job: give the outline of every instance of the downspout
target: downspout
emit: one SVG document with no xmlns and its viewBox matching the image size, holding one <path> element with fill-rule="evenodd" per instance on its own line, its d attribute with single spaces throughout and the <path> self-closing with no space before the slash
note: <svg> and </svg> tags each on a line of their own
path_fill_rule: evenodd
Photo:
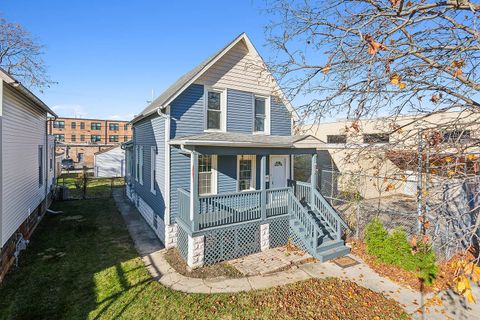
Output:
<svg viewBox="0 0 480 320">
<path fill-rule="evenodd" d="M 48 201 L 47 199 L 48 195 L 48 176 L 49 168 L 48 170 L 49 165 L 49 161 L 48 154 L 49 156 L 49 151 L 48 136 L 49 138 L 48 129 L 48 112 L 47 114 L 47 119 L 45 124 L 46 126 L 45 139 L 46 143 L 45 148 L 45 160 L 46 158 L 45 165 L 45 209 L 47 209 L 47 205 Z M 55 152 L 55 146 L 56 142 L 54 139 L 53 148 L 53 154 L 52 165 L 54 164 L 55 156 L 54 158 Z M 55 114 L 52 121 L 54 121 L 58 118 Z M 53 175 L 55 178 L 55 170 L 57 169 L 53 165 L 54 169 Z"/>
</svg>

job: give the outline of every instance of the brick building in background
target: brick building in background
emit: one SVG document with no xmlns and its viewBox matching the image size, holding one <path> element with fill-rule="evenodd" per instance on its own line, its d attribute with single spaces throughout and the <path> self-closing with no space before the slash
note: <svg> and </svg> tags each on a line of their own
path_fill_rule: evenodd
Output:
<svg viewBox="0 0 480 320">
<path fill-rule="evenodd" d="M 127 141 L 132 138 L 132 132 L 131 127 L 127 121 L 94 119 L 72 118 L 66 118 L 60 117 L 55 120 L 53 118 L 49 120 L 48 129 L 50 134 L 55 136 L 57 143 L 57 153 L 63 153 L 63 157 L 73 159 L 77 167 L 87 166 L 92 169 L 94 158 L 94 153 L 98 152 Z"/>
</svg>

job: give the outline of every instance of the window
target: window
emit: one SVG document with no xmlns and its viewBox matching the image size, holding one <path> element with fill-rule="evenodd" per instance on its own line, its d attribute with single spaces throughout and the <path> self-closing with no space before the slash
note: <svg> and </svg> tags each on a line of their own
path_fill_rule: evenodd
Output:
<svg viewBox="0 0 480 320">
<path fill-rule="evenodd" d="M 443 141 L 446 142 L 463 142 L 467 141 L 471 139 L 471 131 L 469 130 L 452 130 L 454 131 L 450 131 L 443 133 Z"/>
<path fill-rule="evenodd" d="M 80 122 L 80 129 L 85 129 L 85 123 L 84 122 Z"/>
<path fill-rule="evenodd" d="M 156 147 L 152 146 L 151 147 L 151 169 L 150 174 L 151 180 L 150 189 L 151 193 L 156 194 L 155 186 L 156 176 L 156 153 L 157 155 Z"/>
<path fill-rule="evenodd" d="M 257 132 L 265 132 L 266 112 L 266 98 L 259 97 L 255 97 L 254 106 L 254 131 Z"/>
<path fill-rule="evenodd" d="M 128 124 L 128 123 L 124 125 L 124 129 L 125 131 L 128 130 L 129 125 Z"/>
<path fill-rule="evenodd" d="M 119 129 L 119 124 L 117 123 L 109 123 L 109 130 L 112 131 L 118 131 Z"/>
<path fill-rule="evenodd" d="M 76 129 L 76 122 L 71 122 L 71 127 L 72 129 Z"/>
<path fill-rule="evenodd" d="M 44 146 L 40 145 L 38 147 L 38 172 L 39 186 L 43 185 L 43 147 Z"/>
<path fill-rule="evenodd" d="M 207 91 L 207 98 L 206 125 L 207 130 L 221 130 L 222 126 L 222 92 L 218 91 Z"/>
<path fill-rule="evenodd" d="M 139 183 L 143 185 L 143 146 L 136 146 L 136 179 Z"/>
<path fill-rule="evenodd" d="M 198 189 L 200 195 L 211 194 L 216 194 L 216 163 L 217 159 L 216 156 L 210 155 L 199 155 L 198 162 Z"/>
<path fill-rule="evenodd" d="M 101 123 L 93 122 L 91 124 L 91 130 L 101 130 Z"/>
<path fill-rule="evenodd" d="M 388 143 L 389 141 L 389 135 L 387 134 L 376 133 L 374 134 L 364 134 L 363 137 L 363 142 L 366 143 L 374 143 L 372 144 L 379 143 Z"/>
<path fill-rule="evenodd" d="M 245 156 L 241 155 L 243 156 L 238 156 L 237 168 L 238 178 L 238 191 L 251 190 L 255 190 L 255 156 Z"/>
<path fill-rule="evenodd" d="M 117 135 L 110 135 L 109 138 L 109 142 L 118 142 L 119 140 L 119 136 Z"/>
<path fill-rule="evenodd" d="M 71 137 L 71 142 L 76 142 L 76 135 L 72 134 Z"/>
<path fill-rule="evenodd" d="M 101 140 L 101 136 L 99 135 L 91 135 L 91 142 L 96 143 L 96 142 L 100 142 Z"/>
<path fill-rule="evenodd" d="M 124 142 L 127 142 L 128 141 L 128 137 L 126 134 L 124 137 Z"/>
<path fill-rule="evenodd" d="M 65 141 L 65 135 L 63 134 L 54 134 L 55 140 L 58 141 L 62 142 Z"/>
<path fill-rule="evenodd" d="M 345 135 L 327 135 L 327 143 L 332 144 L 346 144 L 347 142 L 347 136 Z"/>
<path fill-rule="evenodd" d="M 52 171 L 53 169 L 53 162 L 54 152 L 54 148 L 52 147 L 50 147 L 49 156 L 49 170 Z"/>
<path fill-rule="evenodd" d="M 65 122 L 63 121 L 54 121 L 53 123 L 53 127 L 55 128 L 59 128 L 63 129 L 65 126 Z"/>
<path fill-rule="evenodd" d="M 81 134 L 80 137 L 80 141 L 83 141 L 81 142 L 85 141 L 85 135 Z"/>
</svg>

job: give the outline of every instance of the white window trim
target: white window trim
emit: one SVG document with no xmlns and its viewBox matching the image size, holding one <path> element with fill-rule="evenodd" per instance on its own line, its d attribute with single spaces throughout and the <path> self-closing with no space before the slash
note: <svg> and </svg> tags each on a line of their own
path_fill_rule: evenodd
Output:
<svg viewBox="0 0 480 320">
<path fill-rule="evenodd" d="M 143 185 L 143 181 L 144 165 L 144 153 L 143 146 L 139 146 L 139 182 L 142 186 Z"/>
<path fill-rule="evenodd" d="M 256 156 L 254 155 L 237 155 L 237 177 L 236 186 L 237 192 L 248 191 L 256 190 Z M 252 161 L 252 168 L 251 185 L 252 187 L 248 190 L 244 190 L 240 191 L 239 187 L 240 181 L 240 160 L 243 156 L 244 159 L 251 159 Z"/>
<path fill-rule="evenodd" d="M 204 132 L 226 132 L 227 116 L 227 89 L 223 88 L 220 88 L 204 86 Z M 207 126 L 208 118 L 207 120 L 208 100 L 208 91 L 212 91 L 221 93 L 220 108 L 221 115 L 220 120 L 220 129 L 208 129 Z"/>
<path fill-rule="evenodd" d="M 134 154 L 135 161 L 134 165 L 135 177 L 135 181 L 139 182 L 139 146 L 135 146 L 135 156 Z"/>
<path fill-rule="evenodd" d="M 156 166 L 157 151 L 155 146 L 151 146 L 150 151 L 150 157 L 151 162 L 150 169 L 150 192 L 155 195 L 156 195 L 155 185 L 156 179 L 154 178 L 156 178 L 154 174 Z"/>
<path fill-rule="evenodd" d="M 253 125 L 252 128 L 253 134 L 257 134 L 270 135 L 271 133 L 270 127 L 271 109 L 271 97 L 269 96 L 260 95 L 256 94 L 253 94 L 252 101 L 252 121 Z M 261 98 L 265 99 L 265 116 L 264 131 L 255 131 L 255 99 L 257 98 Z"/>
<path fill-rule="evenodd" d="M 218 162 L 218 156 L 216 155 L 211 155 L 212 163 L 212 175 L 211 179 L 212 185 L 212 193 L 200 194 L 200 193 L 198 194 L 203 196 L 207 195 L 213 195 L 217 194 L 218 190 L 218 182 L 217 184 L 218 174 L 217 168 Z M 199 167 L 199 164 L 197 164 L 197 167 Z M 199 171 L 198 174 L 200 173 Z"/>
</svg>

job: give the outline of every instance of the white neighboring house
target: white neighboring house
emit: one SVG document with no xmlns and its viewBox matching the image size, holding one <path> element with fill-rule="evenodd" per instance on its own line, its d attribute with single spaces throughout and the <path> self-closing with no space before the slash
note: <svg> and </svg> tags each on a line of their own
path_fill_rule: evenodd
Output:
<svg viewBox="0 0 480 320">
<path fill-rule="evenodd" d="M 55 113 L 42 101 L 6 72 L 0 68 L 0 213 L 0 283 L 9 268 L 14 262 L 15 253 L 26 244 L 22 239 L 29 239 L 36 226 L 43 216 L 51 202 L 55 176 L 54 145 L 54 137 L 47 135 L 47 115 L 50 114 L 56 117 Z"/>
<path fill-rule="evenodd" d="M 94 156 L 94 171 L 96 177 L 125 177 L 125 150 L 122 149 L 120 145 L 95 153 Z"/>
</svg>

